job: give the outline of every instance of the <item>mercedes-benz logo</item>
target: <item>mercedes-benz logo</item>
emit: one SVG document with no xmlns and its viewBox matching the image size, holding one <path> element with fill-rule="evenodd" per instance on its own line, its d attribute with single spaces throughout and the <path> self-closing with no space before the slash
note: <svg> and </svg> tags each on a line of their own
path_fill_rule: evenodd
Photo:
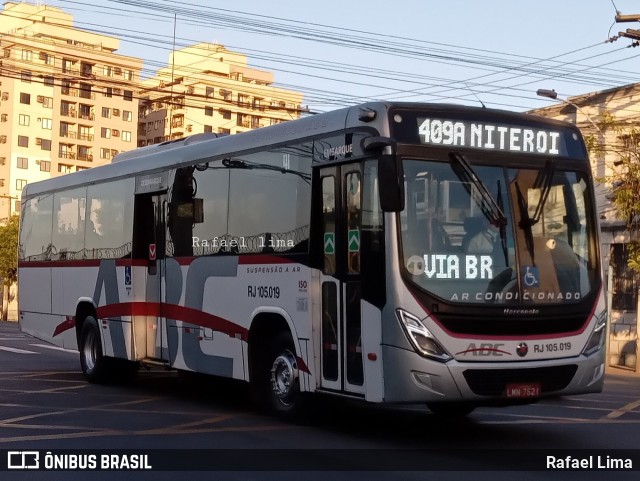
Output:
<svg viewBox="0 0 640 481">
<path fill-rule="evenodd" d="M 525 357 L 527 355 L 528 351 L 528 347 L 526 343 L 522 342 L 523 343 L 518 344 L 516 351 L 517 355 L 521 357 Z"/>
</svg>

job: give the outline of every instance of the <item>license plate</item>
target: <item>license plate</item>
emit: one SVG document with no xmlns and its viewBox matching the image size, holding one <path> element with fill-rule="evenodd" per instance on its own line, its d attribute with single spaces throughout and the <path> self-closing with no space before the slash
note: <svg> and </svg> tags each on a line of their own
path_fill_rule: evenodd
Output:
<svg viewBox="0 0 640 481">
<path fill-rule="evenodd" d="M 529 398 L 540 397 L 541 392 L 541 388 L 539 383 L 516 383 L 512 384 L 508 384 L 506 387 L 506 397 L 511 398 Z"/>
</svg>

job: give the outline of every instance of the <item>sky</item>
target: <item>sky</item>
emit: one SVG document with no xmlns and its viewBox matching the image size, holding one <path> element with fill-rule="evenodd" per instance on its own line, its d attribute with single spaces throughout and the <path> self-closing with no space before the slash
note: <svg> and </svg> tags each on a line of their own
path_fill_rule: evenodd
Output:
<svg viewBox="0 0 640 481">
<path fill-rule="evenodd" d="M 177 48 L 201 42 L 216 42 L 247 55 L 249 67 L 273 71 L 276 85 L 304 93 L 303 103 L 313 112 L 322 112 L 370 100 L 399 100 L 477 105 L 520 111 L 551 105 L 554 101 L 536 96 L 536 89 L 555 89 L 561 98 L 607 89 L 640 81 L 640 48 L 634 48 L 630 39 L 607 40 L 628 28 L 640 29 L 640 22 L 614 23 L 616 9 L 623 14 L 640 14 L 640 2 L 632 0 L 538 0 L 531 2 L 516 0 L 325 0 L 312 2 L 307 0 L 235 0 L 228 2 L 216 0 L 91 0 L 79 1 L 51 0 L 40 3 L 60 8 L 73 15 L 75 27 L 121 38 L 119 53 L 145 59 L 144 76 L 167 64 L 174 41 Z"/>
</svg>

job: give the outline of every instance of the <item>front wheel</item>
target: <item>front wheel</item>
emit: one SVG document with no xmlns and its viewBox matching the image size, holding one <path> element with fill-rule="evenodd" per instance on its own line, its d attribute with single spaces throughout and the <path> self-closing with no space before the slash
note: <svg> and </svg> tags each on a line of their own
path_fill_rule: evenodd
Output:
<svg viewBox="0 0 640 481">
<path fill-rule="evenodd" d="M 472 412 L 473 412 L 476 406 L 474 404 L 462 402 L 453 402 L 447 403 L 443 402 L 441 403 L 428 403 L 427 406 L 434 415 L 444 418 L 463 418 Z"/>
<path fill-rule="evenodd" d="M 103 355 L 99 331 L 97 325 L 97 321 L 90 316 L 85 319 L 81 332 L 79 349 L 81 369 L 88 382 L 93 383 L 102 383 L 106 381 L 107 369 L 107 361 Z"/>
<path fill-rule="evenodd" d="M 269 358 L 268 395 L 270 407 L 278 415 L 288 418 L 296 418 L 303 412 L 304 397 L 300 390 L 299 370 L 292 339 L 288 333 L 280 333 L 274 340 Z"/>
</svg>

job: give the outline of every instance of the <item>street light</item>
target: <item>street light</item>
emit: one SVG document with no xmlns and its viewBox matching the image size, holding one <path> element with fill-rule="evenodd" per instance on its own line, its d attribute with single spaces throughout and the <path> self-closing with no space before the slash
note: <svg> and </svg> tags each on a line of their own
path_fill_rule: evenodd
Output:
<svg viewBox="0 0 640 481">
<path fill-rule="evenodd" d="M 583 109 L 573 102 L 565 98 L 565 99 L 558 98 L 558 94 L 555 90 L 543 89 L 538 89 L 536 93 L 538 96 L 545 97 L 562 102 L 566 103 L 572 106 L 583 115 L 600 134 L 604 137 L 604 133 L 587 113 Z"/>
</svg>

